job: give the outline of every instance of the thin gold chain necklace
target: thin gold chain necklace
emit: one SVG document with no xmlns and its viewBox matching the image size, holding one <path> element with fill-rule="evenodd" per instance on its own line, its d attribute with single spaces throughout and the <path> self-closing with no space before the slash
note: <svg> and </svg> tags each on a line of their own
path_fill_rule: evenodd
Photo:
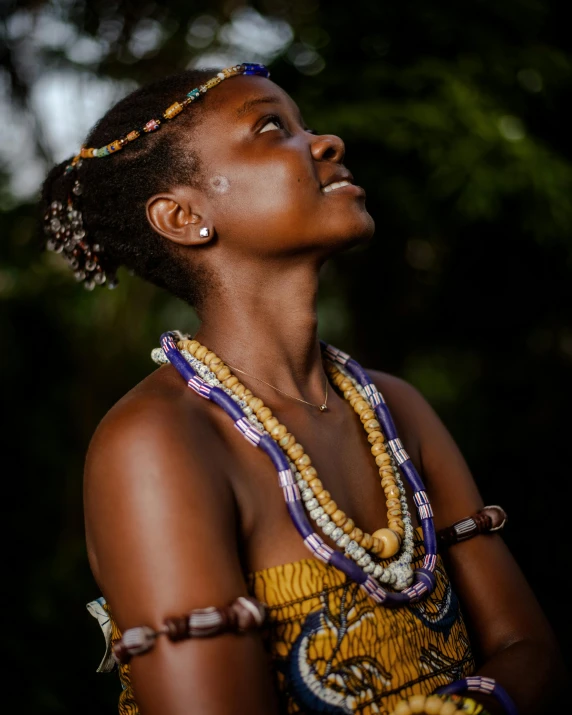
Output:
<svg viewBox="0 0 572 715">
<path fill-rule="evenodd" d="M 290 398 L 306 404 L 323 412 L 327 411 L 328 387 L 328 380 L 327 375 L 325 381 L 325 397 L 322 404 L 315 404 L 288 394 L 277 387 L 259 378 L 233 366 L 226 362 L 226 365 L 231 369 L 248 376 L 270 387 L 280 393 Z"/>
</svg>

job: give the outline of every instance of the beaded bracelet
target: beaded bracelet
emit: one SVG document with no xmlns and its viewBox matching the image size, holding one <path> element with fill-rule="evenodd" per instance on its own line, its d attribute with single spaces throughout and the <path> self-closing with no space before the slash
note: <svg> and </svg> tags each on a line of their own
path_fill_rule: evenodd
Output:
<svg viewBox="0 0 572 715">
<path fill-rule="evenodd" d="M 185 615 L 166 619 L 162 628 L 156 631 L 146 625 L 127 629 L 120 638 L 113 643 L 112 650 L 115 661 L 122 664 L 128 663 L 134 655 L 141 655 L 151 650 L 159 636 L 166 635 L 170 641 L 175 642 L 186 639 L 210 637 L 228 632 L 241 633 L 261 627 L 265 619 L 265 609 L 261 603 L 251 597 L 239 597 L 228 606 L 220 608 L 211 607 L 194 610 Z"/>
<path fill-rule="evenodd" d="M 518 711 L 514 702 L 503 687 L 492 678 L 481 676 L 472 676 L 458 680 L 446 686 L 439 687 L 435 692 L 440 695 L 449 695 L 467 692 L 473 692 L 485 694 L 495 698 L 503 708 L 507 715 L 518 715 Z"/>
<path fill-rule="evenodd" d="M 474 514 L 458 521 L 448 527 L 442 529 L 437 532 L 437 537 L 439 545 L 443 547 L 447 547 L 472 538 L 480 534 L 496 532 L 503 529 L 508 519 L 506 512 L 498 505 L 485 506 Z"/>
</svg>

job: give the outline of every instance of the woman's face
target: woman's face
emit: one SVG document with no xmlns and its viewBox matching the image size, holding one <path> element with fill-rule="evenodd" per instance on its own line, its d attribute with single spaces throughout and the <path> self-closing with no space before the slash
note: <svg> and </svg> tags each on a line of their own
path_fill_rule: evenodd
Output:
<svg viewBox="0 0 572 715">
<path fill-rule="evenodd" d="M 267 257 L 310 252 L 324 257 L 341 248 L 371 238 L 375 223 L 365 207 L 365 192 L 357 185 L 323 190 L 327 184 L 347 180 L 353 183 L 351 175 L 342 163 L 345 148 L 341 139 L 332 135 L 316 135 L 306 127 L 296 105 L 284 91 L 267 78 L 240 76 L 224 82 L 206 95 L 205 120 L 200 123 L 194 136 L 202 162 L 211 221 L 218 238 L 217 244 L 223 249 Z"/>
</svg>

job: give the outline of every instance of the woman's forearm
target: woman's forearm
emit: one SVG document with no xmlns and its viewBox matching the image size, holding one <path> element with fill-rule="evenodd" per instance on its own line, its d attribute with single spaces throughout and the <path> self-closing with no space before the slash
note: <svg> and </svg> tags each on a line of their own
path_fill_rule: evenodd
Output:
<svg viewBox="0 0 572 715">
<path fill-rule="evenodd" d="M 479 667 L 477 674 L 495 679 L 507 692 L 513 700 L 521 715 L 543 715 L 552 711 L 551 706 L 555 707 L 558 703 L 565 685 L 566 673 L 559 650 L 555 643 L 537 642 L 530 640 L 521 640 L 513 643 L 498 652 Z M 492 715 L 504 715 L 504 711 L 495 698 L 481 695 L 471 694 L 473 698 L 484 705 Z"/>
</svg>

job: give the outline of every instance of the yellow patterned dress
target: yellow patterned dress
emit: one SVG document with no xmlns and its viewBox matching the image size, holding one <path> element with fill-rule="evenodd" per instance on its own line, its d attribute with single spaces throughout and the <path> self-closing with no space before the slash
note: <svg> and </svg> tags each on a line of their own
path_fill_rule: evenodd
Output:
<svg viewBox="0 0 572 715">
<path fill-rule="evenodd" d="M 437 586 L 431 595 L 422 602 L 391 610 L 373 602 L 361 588 L 336 569 L 311 558 L 263 570 L 250 575 L 248 581 L 251 595 L 266 605 L 268 613 L 265 643 L 272 662 L 283 713 L 324 714 L 332 715 L 389 713 L 403 697 L 417 693 L 430 693 L 437 687 L 474 673 L 474 660 L 458 601 L 439 556 L 436 570 Z M 107 651 L 99 669 L 105 671 L 114 668 L 109 644 L 121 635 L 112 620 L 103 598 L 88 605 L 90 612 L 97 617 L 106 635 Z M 119 715 L 136 715 L 138 711 L 130 685 L 129 668 L 128 664 L 119 668 L 123 689 L 119 703 Z M 422 565 L 423 545 L 419 529 L 415 534 L 414 566 Z"/>
</svg>

